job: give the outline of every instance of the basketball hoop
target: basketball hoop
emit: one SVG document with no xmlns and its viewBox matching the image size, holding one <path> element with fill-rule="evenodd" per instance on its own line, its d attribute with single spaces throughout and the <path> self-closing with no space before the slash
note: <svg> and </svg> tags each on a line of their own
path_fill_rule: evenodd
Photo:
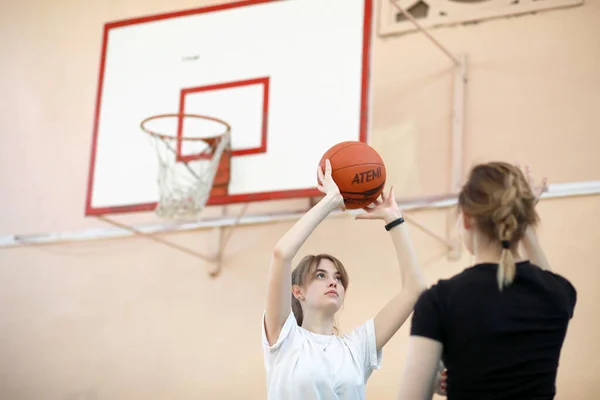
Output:
<svg viewBox="0 0 600 400">
<path fill-rule="evenodd" d="M 229 124 L 217 118 L 193 114 L 161 114 L 144 119 L 140 125 L 142 130 L 152 138 L 156 149 L 159 163 L 157 180 L 159 189 L 159 199 L 155 211 L 158 216 L 165 218 L 176 219 L 194 217 L 202 211 L 211 195 L 226 195 L 230 177 L 229 171 L 231 154 L 230 139 L 231 128 Z M 224 131 L 216 134 L 209 131 L 207 135 L 192 137 L 161 133 L 147 127 L 151 121 L 156 121 L 175 118 L 181 128 L 185 119 L 216 123 L 225 127 Z"/>
</svg>

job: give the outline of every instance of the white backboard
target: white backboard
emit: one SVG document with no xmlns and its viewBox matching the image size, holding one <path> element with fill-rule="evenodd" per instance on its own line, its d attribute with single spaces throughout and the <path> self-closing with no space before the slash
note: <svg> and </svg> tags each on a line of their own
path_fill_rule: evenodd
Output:
<svg viewBox="0 0 600 400">
<path fill-rule="evenodd" d="M 86 208 L 86 215 L 153 210 L 159 195 L 157 183 L 158 160 L 148 137 L 140 128 L 141 121 L 154 115 L 180 112 L 207 115 L 227 121 L 231 125 L 232 159 L 228 195 L 209 199 L 208 205 L 316 196 L 316 169 L 321 156 L 330 146 L 345 140 L 366 141 L 368 120 L 370 46 L 372 30 L 372 0 L 263 0 L 246 1 L 109 23 L 105 25 Z M 193 129 L 175 124 L 165 134 L 188 136 L 199 136 Z M 180 157 L 188 161 L 192 159 L 184 146 L 178 146 Z"/>
</svg>

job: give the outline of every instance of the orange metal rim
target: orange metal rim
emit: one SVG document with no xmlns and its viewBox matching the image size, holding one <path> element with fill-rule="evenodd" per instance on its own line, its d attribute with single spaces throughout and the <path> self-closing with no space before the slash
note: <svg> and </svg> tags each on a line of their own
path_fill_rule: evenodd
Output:
<svg viewBox="0 0 600 400">
<path fill-rule="evenodd" d="M 205 141 L 208 139 L 212 139 L 223 136 L 230 133 L 231 129 L 230 125 L 226 122 L 218 118 L 196 114 L 182 114 L 172 113 L 170 114 L 162 114 L 151 116 L 143 120 L 140 124 L 141 129 L 148 134 L 155 137 L 165 140 L 194 141 Z M 147 128 L 146 125 L 149 121 L 165 118 L 193 118 L 207 120 L 222 124 L 226 128 L 223 132 L 215 136 L 208 138 L 189 138 L 166 134 L 153 131 Z"/>
</svg>

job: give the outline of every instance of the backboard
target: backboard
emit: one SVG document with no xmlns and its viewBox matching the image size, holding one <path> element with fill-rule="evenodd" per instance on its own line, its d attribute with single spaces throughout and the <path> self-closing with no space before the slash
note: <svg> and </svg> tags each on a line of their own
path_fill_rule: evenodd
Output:
<svg viewBox="0 0 600 400">
<path fill-rule="evenodd" d="M 157 114 L 176 113 L 208 115 L 225 121 L 231 125 L 231 178 L 226 194 L 209 198 L 208 205 L 306 197 L 318 195 L 316 188 L 316 169 L 321 156 L 330 146 L 345 140 L 367 141 L 367 127 L 369 112 L 369 72 L 372 25 L 372 0 L 258 0 L 233 3 L 109 23 L 104 28 L 86 207 L 86 215 L 95 215 L 154 210 L 158 197 L 156 152 L 139 126 L 142 120 Z M 175 120 L 172 125 L 160 127 L 165 133 L 182 137 L 202 136 L 198 131 Z M 177 151 L 179 161 L 208 162 L 191 153 L 179 142 Z"/>
</svg>

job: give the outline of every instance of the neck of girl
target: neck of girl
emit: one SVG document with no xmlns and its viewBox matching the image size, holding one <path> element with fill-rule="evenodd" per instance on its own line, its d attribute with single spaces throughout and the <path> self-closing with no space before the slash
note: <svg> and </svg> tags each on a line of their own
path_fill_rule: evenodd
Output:
<svg viewBox="0 0 600 400">
<path fill-rule="evenodd" d="M 501 243 L 497 241 L 488 241 L 480 237 L 475 238 L 475 247 L 474 252 L 475 260 L 475 264 L 486 263 L 497 263 L 499 262 L 502 249 Z M 518 251 L 518 246 L 513 245 L 510 251 L 511 251 L 515 262 L 525 261 L 521 256 Z"/>
<path fill-rule="evenodd" d="M 330 335 L 334 335 L 334 320 L 333 316 L 317 312 L 305 313 L 301 327 L 315 334 Z"/>
</svg>

